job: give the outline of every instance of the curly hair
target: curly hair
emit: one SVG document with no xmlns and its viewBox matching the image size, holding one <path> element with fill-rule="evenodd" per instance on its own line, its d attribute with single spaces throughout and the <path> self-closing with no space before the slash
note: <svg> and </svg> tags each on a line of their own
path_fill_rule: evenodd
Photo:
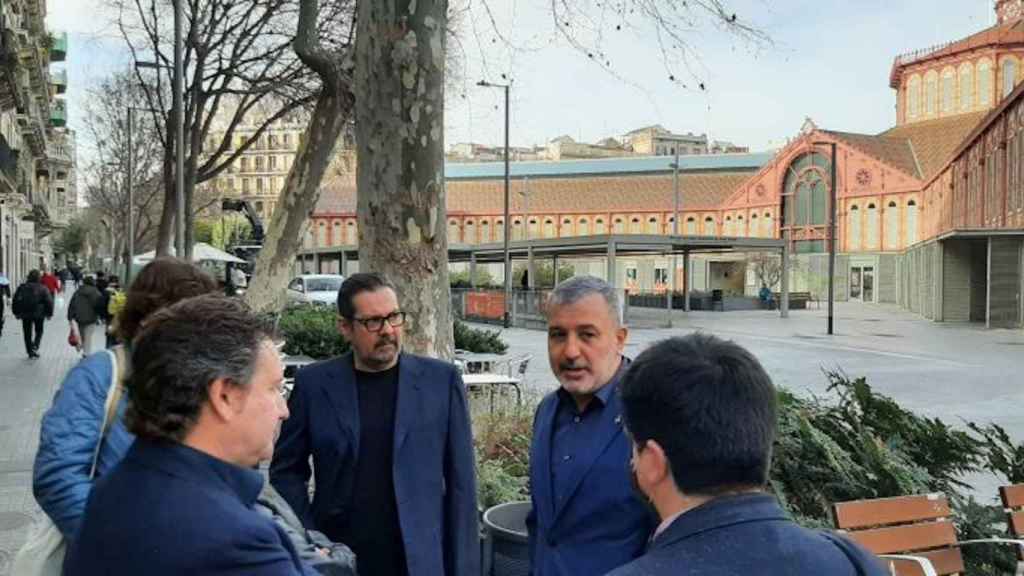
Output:
<svg viewBox="0 0 1024 576">
<path fill-rule="evenodd" d="M 130 343 L 139 331 L 146 318 L 156 311 L 189 297 L 213 293 L 218 290 L 216 282 L 212 277 L 197 266 L 184 260 L 169 257 L 156 259 L 145 266 L 129 287 L 123 309 L 117 319 L 117 335 L 122 342 Z"/>
<path fill-rule="evenodd" d="M 132 351 L 132 371 L 127 383 L 129 403 L 125 418 L 128 429 L 138 437 L 181 442 L 197 422 L 203 405 L 208 401 L 209 385 L 221 377 L 235 386 L 248 387 L 262 345 L 273 338 L 273 329 L 266 319 L 256 314 L 238 299 L 212 294 L 189 298 L 153 313 L 144 323 L 135 339 Z"/>
</svg>

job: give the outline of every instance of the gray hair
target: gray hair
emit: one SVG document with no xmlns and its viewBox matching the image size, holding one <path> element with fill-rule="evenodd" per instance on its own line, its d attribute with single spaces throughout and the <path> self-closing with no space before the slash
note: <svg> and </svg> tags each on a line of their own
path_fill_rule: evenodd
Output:
<svg viewBox="0 0 1024 576">
<path fill-rule="evenodd" d="M 550 293 L 547 303 L 548 309 L 559 306 L 572 304 L 588 296 L 595 294 L 600 295 L 605 301 L 610 315 L 617 324 L 622 325 L 622 314 L 617 291 L 606 281 L 594 276 L 584 275 L 570 278 L 559 283 Z"/>
</svg>

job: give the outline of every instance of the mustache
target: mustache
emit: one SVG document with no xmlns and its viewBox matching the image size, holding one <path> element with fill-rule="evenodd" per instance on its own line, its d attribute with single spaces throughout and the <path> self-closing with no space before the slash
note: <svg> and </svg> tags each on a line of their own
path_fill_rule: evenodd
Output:
<svg viewBox="0 0 1024 576">
<path fill-rule="evenodd" d="M 559 369 L 565 371 L 563 370 L 586 369 L 590 367 L 584 363 L 580 362 L 563 362 L 559 364 Z"/>
<path fill-rule="evenodd" d="M 374 346 L 378 348 L 388 345 L 398 346 L 397 338 L 389 336 L 382 336 Z"/>
</svg>

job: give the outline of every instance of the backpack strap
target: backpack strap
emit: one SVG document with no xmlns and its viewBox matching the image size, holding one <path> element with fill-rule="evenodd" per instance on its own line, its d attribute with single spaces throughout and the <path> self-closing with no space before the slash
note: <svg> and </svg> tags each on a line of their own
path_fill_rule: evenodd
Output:
<svg viewBox="0 0 1024 576">
<path fill-rule="evenodd" d="M 111 379 L 104 406 L 104 418 L 101 425 L 99 439 L 94 450 L 90 472 L 90 478 L 95 478 L 100 450 L 106 434 L 112 426 L 114 421 L 123 391 L 123 383 L 128 372 L 129 359 L 124 346 L 118 346 L 111 350 L 105 350 L 110 358 L 112 366 Z"/>
</svg>

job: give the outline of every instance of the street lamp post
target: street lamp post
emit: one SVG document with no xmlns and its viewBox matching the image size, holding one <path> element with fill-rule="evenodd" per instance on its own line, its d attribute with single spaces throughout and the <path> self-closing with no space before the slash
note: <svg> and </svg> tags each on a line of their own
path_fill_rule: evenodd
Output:
<svg viewBox="0 0 1024 576">
<path fill-rule="evenodd" d="M 510 160 L 509 137 L 510 117 L 509 104 L 510 84 L 504 84 L 492 83 L 482 79 L 476 84 L 481 87 L 500 88 L 504 89 L 505 109 L 504 183 L 504 236 L 503 240 L 504 262 L 504 288 L 505 296 L 503 324 L 505 328 L 511 327 L 510 304 L 512 293 L 512 289 L 510 249 L 510 228 L 509 224 L 510 208 Z"/>
<path fill-rule="evenodd" d="M 837 172 L 836 142 L 814 142 L 813 145 L 829 145 L 831 154 L 830 169 L 830 198 L 829 247 L 828 286 L 828 308 L 827 335 L 834 335 L 834 285 L 836 250 L 837 192 L 836 188 Z"/>
</svg>

